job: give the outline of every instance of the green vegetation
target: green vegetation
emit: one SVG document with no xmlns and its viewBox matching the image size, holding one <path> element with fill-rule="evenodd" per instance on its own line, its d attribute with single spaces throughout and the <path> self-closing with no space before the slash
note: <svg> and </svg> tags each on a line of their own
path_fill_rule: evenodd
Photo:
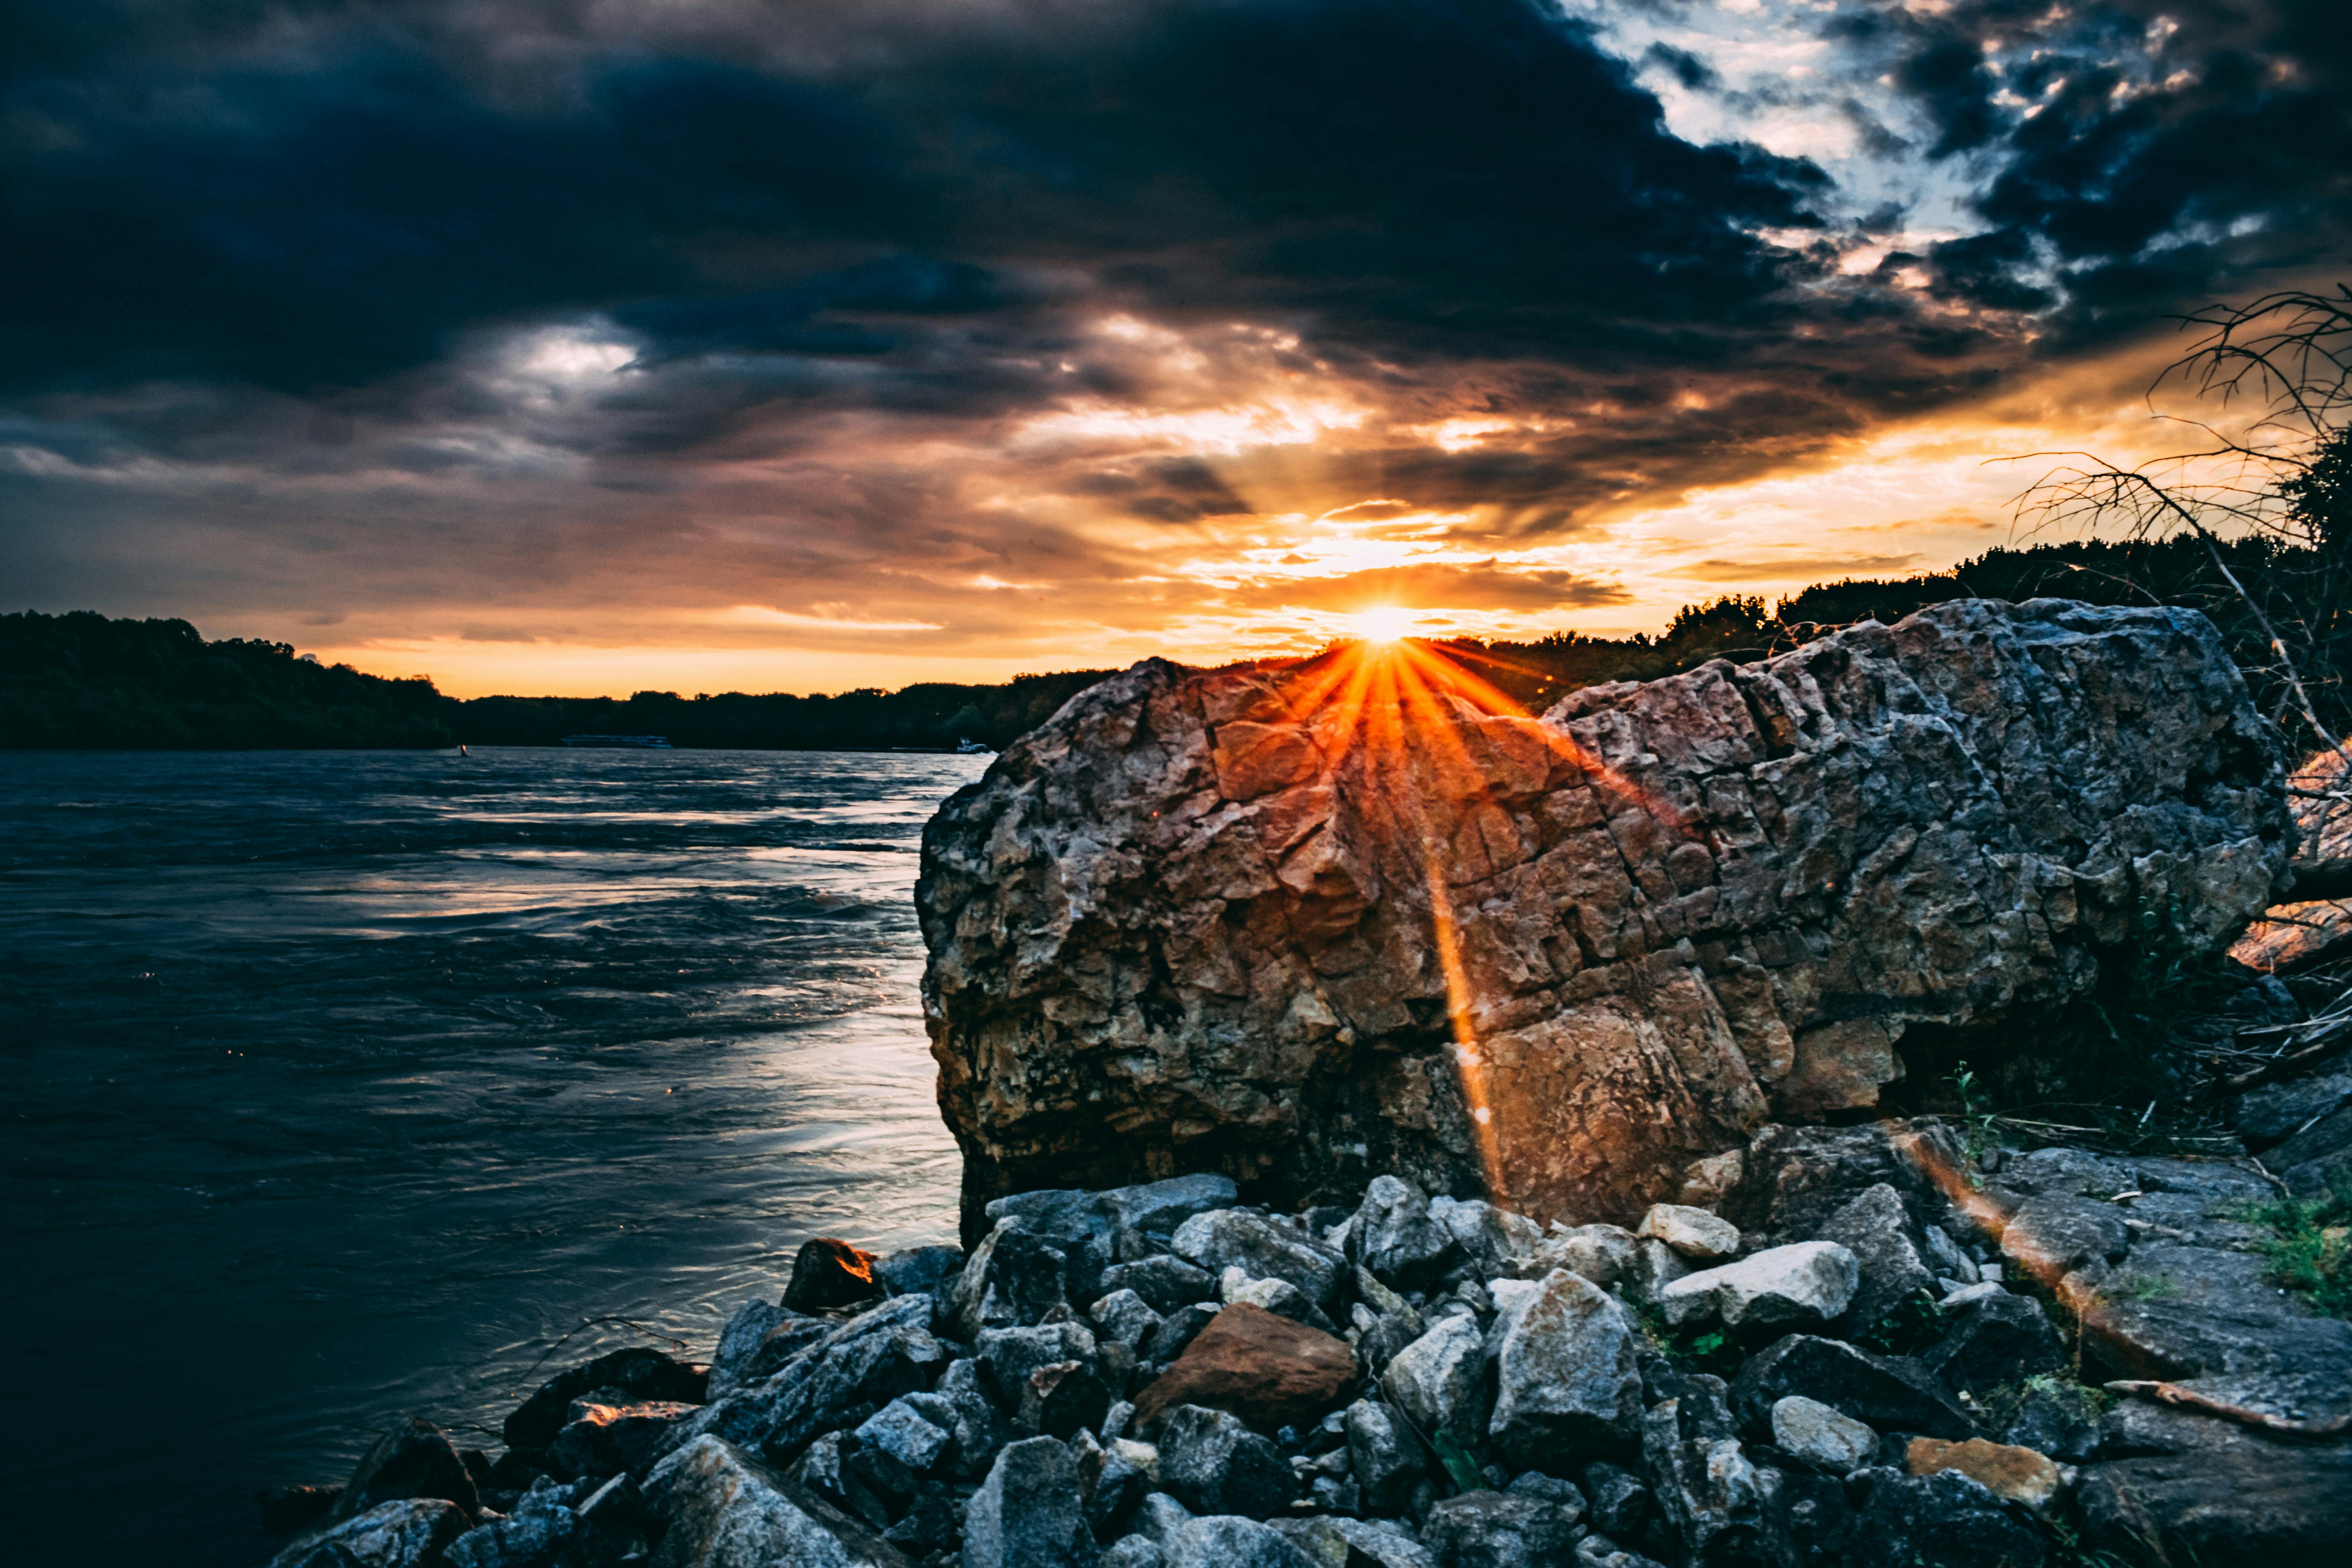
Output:
<svg viewBox="0 0 2352 1568">
<path fill-rule="evenodd" d="M 91 612 L 52 616 L 32 613 L 0 616 L 0 747 L 99 749 L 429 747 L 453 744 L 443 699 L 427 679 L 390 679 L 297 656 L 289 644 L 239 638 L 207 642 L 184 620 L 110 620 Z"/>
<path fill-rule="evenodd" d="M 1941 1339 L 1947 1328 L 1941 1305 L 1934 1292 L 1923 1289 L 1892 1306 L 1878 1321 L 1853 1336 L 1853 1342 L 1890 1354 L 1916 1355 Z"/>
<path fill-rule="evenodd" d="M 2270 1262 L 2266 1276 L 2273 1285 L 2304 1293 L 2315 1310 L 2326 1315 L 2352 1319 L 2352 1170 L 2340 1167 L 2330 1173 L 2328 1194 L 2315 1200 L 2284 1199 L 2245 1206 L 2242 1216 L 2267 1231 L 2255 1247 Z"/>
</svg>

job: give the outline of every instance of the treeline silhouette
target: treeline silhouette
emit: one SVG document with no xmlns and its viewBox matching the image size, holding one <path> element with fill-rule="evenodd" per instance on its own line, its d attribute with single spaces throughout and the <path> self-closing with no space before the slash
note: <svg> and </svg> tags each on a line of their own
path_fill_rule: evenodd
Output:
<svg viewBox="0 0 2352 1568">
<path fill-rule="evenodd" d="M 552 745 L 570 734 L 658 734 L 676 746 L 793 750 L 950 749 L 966 738 L 1000 748 L 1050 717 L 1067 699 L 1114 671 L 1095 669 L 1017 677 L 1000 686 L 923 683 L 894 691 L 865 688 L 835 695 L 728 694 L 685 697 L 667 691 L 639 691 L 628 699 L 496 696 L 448 702 L 448 721 L 458 739 L 469 744 Z"/>
<path fill-rule="evenodd" d="M 388 679 L 303 658 L 289 644 L 247 639 L 205 640 L 187 621 L 111 619 L 89 611 L 50 616 L 29 612 L 0 616 L 0 745 L 10 748 L 183 749 L 434 747 L 453 744 L 444 699 L 427 679 Z"/>
<path fill-rule="evenodd" d="M 1990 551 L 1944 572 L 1886 579 L 1852 578 L 1808 586 L 1768 612 L 1762 596 L 1732 595 L 1680 610 L 1664 634 L 1610 640 L 1565 632 L 1528 642 L 1449 641 L 1481 675 L 1533 712 L 1585 686 L 1618 680 L 1648 680 L 1693 668 L 1715 658 L 1748 663 L 1796 647 L 1837 627 L 1869 619 L 1891 624 L 1929 605 L 1975 596 L 2020 602 L 2051 596 L 2103 605 L 2178 605 L 2200 609 L 2214 620 L 2263 705 L 2276 717 L 2285 697 L 2269 669 L 2267 638 L 2258 619 L 2221 574 L 2204 540 L 2181 534 L 2159 540 L 2074 541 Z M 2263 535 L 2218 544 L 2220 558 L 2259 599 L 2284 582 L 2301 585 L 2311 574 L 2310 552 Z M 2318 674 L 2336 684 L 2333 663 Z"/>
<path fill-rule="evenodd" d="M 207 642 L 184 620 L 111 620 L 88 611 L 52 616 L 31 612 L 0 616 L 0 748 L 202 749 L 558 744 L 566 734 L 660 734 L 679 747 L 809 750 L 946 749 L 967 738 L 1000 748 L 1042 722 L 1073 695 L 1113 672 L 1100 669 L 1020 676 L 1002 685 L 929 684 L 813 696 L 637 692 L 629 698 L 443 697 L 426 679 L 393 679 L 315 662 L 282 643 L 238 638 Z M 1962 597 L 2064 597 L 2100 604 L 2187 604 L 2213 616 L 2270 707 L 2284 700 L 2266 673 L 2263 632 L 2246 603 L 2221 578 L 2203 541 L 2182 535 L 2147 542 L 2081 541 L 1990 551 L 1948 571 L 1899 579 L 1847 579 L 1807 587 L 1768 611 L 1761 596 L 1733 595 L 1682 609 L 1663 634 L 1614 639 L 1563 632 L 1528 642 L 1447 641 L 1485 676 L 1532 711 L 1586 684 L 1657 679 L 1720 658 L 1753 661 L 1864 618 L 1891 623 L 1927 605 Z M 2259 599 L 2265 585 L 2305 579 L 2304 550 L 2257 536 L 2220 546 L 2221 557 Z"/>
</svg>

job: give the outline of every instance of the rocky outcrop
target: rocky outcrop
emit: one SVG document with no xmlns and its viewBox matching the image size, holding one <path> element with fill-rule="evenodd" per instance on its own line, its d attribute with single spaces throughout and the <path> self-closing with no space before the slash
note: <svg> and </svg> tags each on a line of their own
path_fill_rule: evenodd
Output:
<svg viewBox="0 0 2352 1568">
<path fill-rule="evenodd" d="M 1505 712 L 1467 673 L 1417 646 L 1197 675 L 1151 660 L 1081 695 L 948 804 L 926 830 L 918 903 L 930 957 L 924 989 L 944 1112 L 964 1152 L 968 1242 L 990 1198 L 1039 1184 L 1102 1186 L 1185 1171 L 1220 1171 L 1267 1200 L 1358 1194 L 1382 1170 L 1439 1191 L 1483 1191 L 1527 1215 L 1631 1221 L 1656 1200 L 1707 1203 L 1739 1182 L 1735 1152 L 1765 1122 L 1851 1114 L 1878 1104 L 1919 1041 L 2078 994 L 2142 905 L 2175 910 L 2182 944 L 2218 946 L 2273 898 L 2292 847 L 2277 749 L 2209 623 L 2192 611 L 1969 601 L 1936 606 L 1889 627 L 1869 622 L 1764 663 L 1580 690 L 1538 719 Z"/>
</svg>

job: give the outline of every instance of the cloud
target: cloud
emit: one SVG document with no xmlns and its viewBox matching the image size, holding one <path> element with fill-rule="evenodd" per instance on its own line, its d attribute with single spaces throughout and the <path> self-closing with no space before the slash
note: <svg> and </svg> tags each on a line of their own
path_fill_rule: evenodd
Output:
<svg viewBox="0 0 2352 1568">
<path fill-rule="evenodd" d="M 1223 595 L 1232 604 L 1255 609 L 1279 607 L 1349 612 L 1377 605 L 1421 610 L 1507 610 L 1528 613 L 1620 604 L 1630 597 L 1622 588 L 1561 570 L 1505 568 L 1490 561 L 1470 564 L 1434 563 L 1370 569 L 1330 576 L 1255 579 Z"/>
<path fill-rule="evenodd" d="M 1923 557 L 1915 553 L 1852 556 L 1823 555 L 1748 559 L 1710 558 L 1672 570 L 1675 576 L 1720 583 L 1780 583 L 1910 574 L 1920 567 Z"/>
<path fill-rule="evenodd" d="M 1755 12 L 1814 74 L 1775 90 L 1696 35 L 1623 49 L 1550 0 L 1017 0 L 610 6 L 585 0 L 310 0 L 298 7 L 98 0 L 28 13 L 0 78 L 0 574 L 43 605 L 290 618 L 332 608 L 353 635 L 659 636 L 750 602 L 784 616 L 724 635 L 781 639 L 853 620 L 923 648 L 1090 658 L 1201 609 L 1225 580 L 1255 609 L 1278 591 L 1507 612 L 1625 605 L 1612 574 L 1427 563 L 1309 581 L 1244 573 L 1324 529 L 1515 556 L 1698 490 L 1825 462 L 1893 424 L 1964 411 L 2182 303 L 2343 254 L 2348 47 L 2312 8 L 2262 0 L 2152 2 L 2032 9 L 2001 0 Z M 1929 172 L 1968 219 L 1936 232 L 1886 191 L 1836 184 L 1869 159 Z M 1798 542 L 1780 563 L 1727 542 L 1682 575 L 1886 570 Z M 1826 163 L 1760 144 L 1812 119 L 1857 150 Z M 1720 132 L 1680 134 L 1660 95 L 1722 117 Z"/>
</svg>

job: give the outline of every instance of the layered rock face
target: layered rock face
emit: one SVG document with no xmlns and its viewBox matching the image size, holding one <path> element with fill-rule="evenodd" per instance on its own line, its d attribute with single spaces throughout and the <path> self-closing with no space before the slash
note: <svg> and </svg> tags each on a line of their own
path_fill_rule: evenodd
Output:
<svg viewBox="0 0 2352 1568">
<path fill-rule="evenodd" d="M 1580 690 L 1538 719 L 1513 714 L 1472 676 L 1419 647 L 1344 650 L 1307 663 L 1199 675 L 1150 660 L 1081 695 L 945 805 L 925 832 L 918 904 L 930 956 L 924 991 L 945 1116 L 964 1151 L 967 1226 L 999 1194 L 1217 1171 L 1268 1200 L 1359 1191 L 1374 1171 L 1402 1172 L 1436 1191 L 1479 1192 L 1538 1218 L 1631 1219 L 1654 1200 L 1706 1199 L 1738 1176 L 1724 1160 L 1765 1122 L 1864 1113 L 1901 1077 L 1906 1033 L 1986 1026 L 2079 994 L 2143 908 L 2170 911 L 2179 943 L 2218 946 L 2272 900 L 2292 847 L 2278 749 L 2207 620 L 2191 611 L 1974 601 L 1935 606 L 1890 627 L 1869 622 L 1767 662 Z"/>
</svg>

